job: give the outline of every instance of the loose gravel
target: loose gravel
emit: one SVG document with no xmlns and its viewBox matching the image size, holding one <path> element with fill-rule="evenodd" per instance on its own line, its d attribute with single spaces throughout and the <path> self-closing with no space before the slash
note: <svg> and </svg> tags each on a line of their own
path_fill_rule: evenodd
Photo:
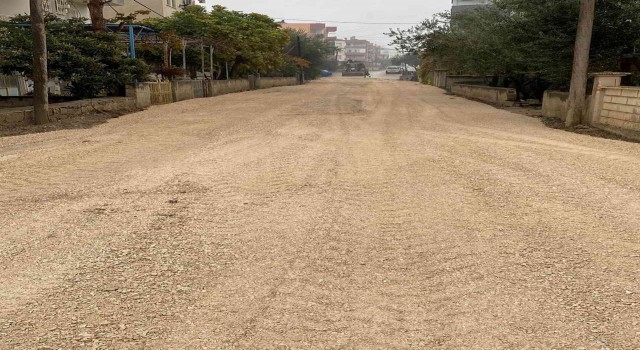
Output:
<svg viewBox="0 0 640 350">
<path fill-rule="evenodd" d="M 93 127 L 0 138 L 0 349 L 640 349 L 640 144 L 591 137 L 547 128 L 542 121 L 444 94 L 441 90 L 408 82 L 331 78 L 296 87 L 284 87 L 152 107 Z"/>
</svg>

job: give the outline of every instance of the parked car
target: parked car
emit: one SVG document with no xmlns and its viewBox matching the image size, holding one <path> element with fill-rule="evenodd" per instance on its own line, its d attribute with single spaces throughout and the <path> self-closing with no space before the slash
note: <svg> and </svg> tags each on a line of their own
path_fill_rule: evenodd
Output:
<svg viewBox="0 0 640 350">
<path fill-rule="evenodd" d="M 323 77 L 328 77 L 332 76 L 332 72 L 328 70 L 324 70 L 320 71 L 320 76 Z"/>
<path fill-rule="evenodd" d="M 387 66 L 385 72 L 387 74 L 401 74 L 402 72 L 402 68 L 399 66 Z"/>
</svg>

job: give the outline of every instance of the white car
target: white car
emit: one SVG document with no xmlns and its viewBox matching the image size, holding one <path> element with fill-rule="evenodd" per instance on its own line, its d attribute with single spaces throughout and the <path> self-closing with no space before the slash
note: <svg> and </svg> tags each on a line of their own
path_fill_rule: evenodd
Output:
<svg viewBox="0 0 640 350">
<path fill-rule="evenodd" d="M 399 66 L 389 66 L 387 67 L 386 68 L 386 74 L 401 74 L 402 72 L 402 68 Z"/>
</svg>

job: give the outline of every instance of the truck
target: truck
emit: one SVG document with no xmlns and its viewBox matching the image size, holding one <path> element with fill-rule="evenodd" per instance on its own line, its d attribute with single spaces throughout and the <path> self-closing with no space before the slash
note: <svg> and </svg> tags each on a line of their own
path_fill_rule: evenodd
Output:
<svg viewBox="0 0 640 350">
<path fill-rule="evenodd" d="M 355 76 L 364 77 L 366 73 L 366 68 L 364 64 L 365 63 L 350 60 L 344 63 L 344 69 L 342 72 L 342 76 Z"/>
</svg>

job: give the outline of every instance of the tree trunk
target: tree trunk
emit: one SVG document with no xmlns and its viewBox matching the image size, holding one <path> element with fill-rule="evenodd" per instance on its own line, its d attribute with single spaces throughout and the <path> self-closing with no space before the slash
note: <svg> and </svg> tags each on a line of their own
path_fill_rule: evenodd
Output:
<svg viewBox="0 0 640 350">
<path fill-rule="evenodd" d="M 105 4 L 110 1 L 100 0 L 90 0 L 87 4 L 89 11 L 93 30 L 97 32 L 106 32 L 107 30 L 106 25 L 106 21 L 104 17 L 104 8 Z"/>
<path fill-rule="evenodd" d="M 566 126 L 574 126 L 580 123 L 585 109 L 587 80 L 588 78 L 589 56 L 595 13 L 595 4 L 596 0 L 581 0 L 580 13 L 575 45 L 574 52 L 574 58 L 572 75 L 568 105 L 568 110 L 565 122 Z"/>
<path fill-rule="evenodd" d="M 43 8 L 42 0 L 30 0 L 30 8 L 31 26 L 33 38 L 33 73 L 34 89 L 33 93 L 34 103 L 34 120 L 35 124 L 44 124 L 48 122 L 48 96 L 47 85 L 48 81 L 46 37 Z"/>
</svg>

